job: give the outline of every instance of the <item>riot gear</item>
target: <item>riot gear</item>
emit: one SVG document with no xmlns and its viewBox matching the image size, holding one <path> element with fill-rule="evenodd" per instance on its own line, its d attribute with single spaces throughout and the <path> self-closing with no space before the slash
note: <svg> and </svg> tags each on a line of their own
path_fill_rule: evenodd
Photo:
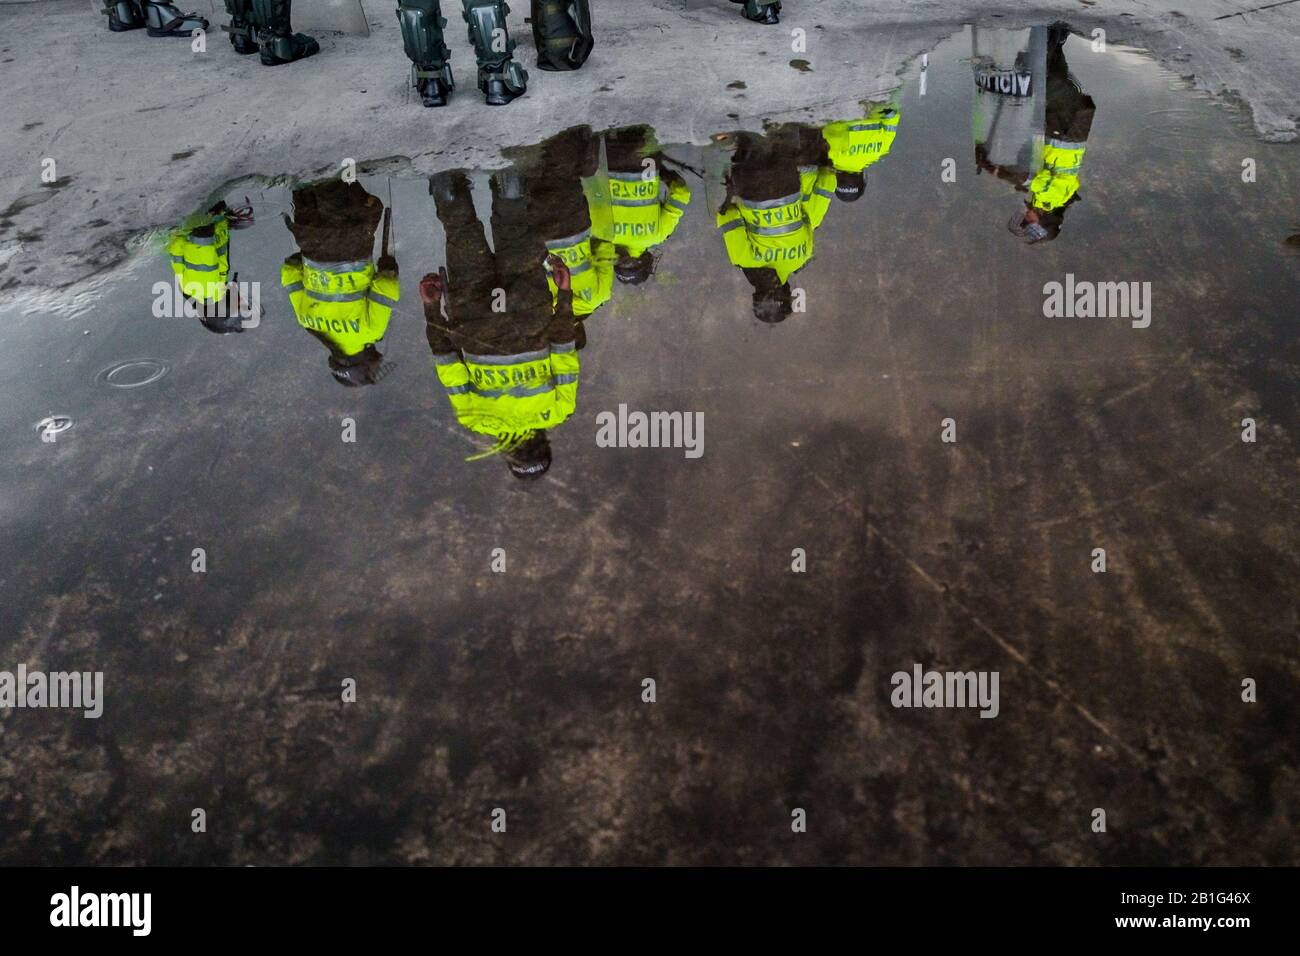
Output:
<svg viewBox="0 0 1300 956">
<path fill-rule="evenodd" d="M 583 65 L 594 47 L 589 0 L 532 0 L 531 7 L 532 28 L 537 49 L 539 68 L 550 71 L 576 70 Z"/>
</svg>

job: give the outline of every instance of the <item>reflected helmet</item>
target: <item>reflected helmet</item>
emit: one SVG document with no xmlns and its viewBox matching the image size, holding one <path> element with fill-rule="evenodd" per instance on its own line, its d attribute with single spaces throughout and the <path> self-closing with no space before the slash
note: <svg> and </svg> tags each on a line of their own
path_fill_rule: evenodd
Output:
<svg viewBox="0 0 1300 956">
<path fill-rule="evenodd" d="M 854 202 L 861 198 L 865 191 L 866 179 L 866 174 L 862 172 L 837 171 L 835 195 L 840 200 L 844 202 Z"/>
<path fill-rule="evenodd" d="M 655 272 L 655 260 L 652 252 L 646 251 L 637 256 L 626 254 L 619 257 L 614 264 L 614 274 L 620 283 L 631 285 L 638 285 L 645 282 Z"/>
<path fill-rule="evenodd" d="M 328 360 L 330 372 L 338 383 L 346 387 L 359 387 L 376 384 L 392 370 L 394 363 L 384 362 L 382 354 L 371 346 L 367 346 L 362 352 L 354 356 L 338 356 L 331 354 Z"/>
<path fill-rule="evenodd" d="M 552 451 L 546 431 L 535 431 L 527 438 L 504 450 L 503 454 L 508 468 L 512 475 L 521 480 L 532 480 L 542 477 L 550 468 L 552 461 Z"/>
</svg>

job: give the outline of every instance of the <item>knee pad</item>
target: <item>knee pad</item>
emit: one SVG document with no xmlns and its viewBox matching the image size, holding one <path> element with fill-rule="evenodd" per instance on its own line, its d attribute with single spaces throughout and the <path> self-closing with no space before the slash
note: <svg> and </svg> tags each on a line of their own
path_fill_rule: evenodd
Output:
<svg viewBox="0 0 1300 956">
<path fill-rule="evenodd" d="M 442 17 L 438 0 L 402 0 L 397 13 L 406 54 L 417 67 L 428 70 L 439 70 L 447 63 L 449 51 L 445 44 L 443 31 L 448 21 Z"/>
<path fill-rule="evenodd" d="M 531 18 L 534 38 L 538 54 L 538 66 L 544 70 L 574 70 L 582 66 L 594 47 L 589 0 L 531 0 Z"/>
</svg>

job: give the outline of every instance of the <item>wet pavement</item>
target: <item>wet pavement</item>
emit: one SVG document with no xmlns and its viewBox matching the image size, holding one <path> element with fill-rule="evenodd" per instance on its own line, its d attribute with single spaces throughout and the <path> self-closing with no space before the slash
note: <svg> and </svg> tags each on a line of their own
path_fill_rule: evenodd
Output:
<svg viewBox="0 0 1300 956">
<path fill-rule="evenodd" d="M 1243 117 L 1192 92 L 1135 50 L 1095 55 L 1084 37 L 1064 45 L 1071 84 L 1043 57 L 1047 33 L 970 31 L 948 38 L 845 124 L 897 123 L 896 134 L 871 137 L 862 196 L 822 150 L 822 130 L 782 117 L 762 135 L 719 129 L 709 145 L 654 144 L 653 129 L 576 131 L 505 152 L 508 168 L 413 179 L 363 162 L 356 187 L 249 178 L 218 188 L 211 199 L 252 203 L 255 223 L 229 232 L 231 274 L 255 286 L 262 311 L 237 334 L 213 334 L 194 317 L 159 318 L 155 284 L 173 281 L 163 238 L 70 311 L 6 311 L 0 463 L 0 669 L 104 671 L 104 714 L 0 709 L 0 863 L 428 863 L 1295 864 L 1300 793 L 1297 484 L 1297 150 L 1256 140 Z M 374 355 L 320 311 L 298 321 L 280 267 L 297 250 L 309 292 L 312 262 L 378 261 L 387 208 L 401 291 Z M 482 399 L 503 357 L 550 350 L 550 374 L 577 378 L 545 393 L 551 468 L 535 481 L 510 475 L 521 425 L 463 413 L 442 370 L 463 367 Z M 1000 674 L 999 713 L 893 707 L 891 676 L 917 666 Z M 637 196 L 629 154 L 652 154 L 666 194 L 645 259 L 617 228 L 610 198 Z M 1106 317 L 1046 315 L 1049 283 L 1137 282 L 1149 311 Z M 641 410 L 704 423 L 691 447 L 605 447 L 601 428 Z M 1072 182 L 1036 180 L 1046 139 L 1085 153 Z M 730 240 L 806 228 L 807 248 L 759 242 L 756 266 Z M 549 243 L 572 267 L 572 314 L 542 268 Z M 446 268 L 446 309 L 421 305 L 420 278 Z M 1030 244 L 1025 198 L 1060 204 L 1039 218 L 1047 239 Z M 808 222 L 785 219 L 790 189 Z M 807 811 L 807 832 L 791 832 L 793 809 Z"/>
</svg>

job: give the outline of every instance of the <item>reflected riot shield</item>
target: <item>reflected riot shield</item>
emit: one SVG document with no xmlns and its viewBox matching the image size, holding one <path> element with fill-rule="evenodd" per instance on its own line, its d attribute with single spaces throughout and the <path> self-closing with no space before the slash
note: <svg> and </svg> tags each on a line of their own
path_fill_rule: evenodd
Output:
<svg viewBox="0 0 1300 956">
<path fill-rule="evenodd" d="M 736 137 L 734 133 L 714 134 L 710 144 L 702 149 L 704 189 L 706 204 L 711 216 L 716 216 L 726 202 L 728 193 L 727 180 L 736 146 Z"/>
<path fill-rule="evenodd" d="M 605 137 L 601 135 L 599 141 L 598 163 L 595 175 L 582 177 L 581 182 L 582 188 L 587 201 L 593 236 L 608 241 L 613 241 L 615 234 L 607 152 Z"/>
<path fill-rule="evenodd" d="M 974 101 L 973 114 L 974 143 L 986 147 L 990 163 L 1032 172 L 1041 164 L 1046 114 L 1046 62 L 1048 31 L 1045 26 L 1018 30 L 988 29 L 971 26 Z"/>
</svg>

